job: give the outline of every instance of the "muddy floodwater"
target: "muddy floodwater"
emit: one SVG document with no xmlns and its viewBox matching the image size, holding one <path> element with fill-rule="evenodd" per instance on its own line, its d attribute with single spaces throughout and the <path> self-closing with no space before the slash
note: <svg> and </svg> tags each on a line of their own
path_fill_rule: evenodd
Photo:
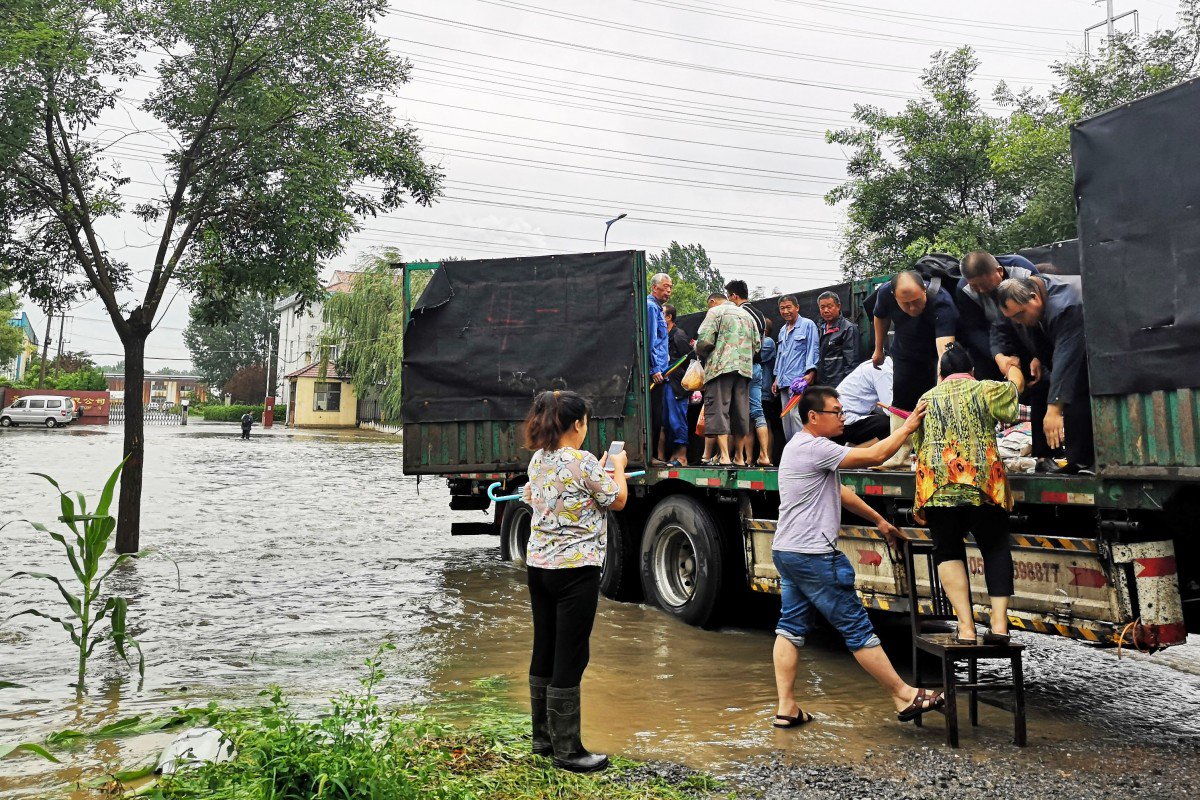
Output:
<svg viewBox="0 0 1200 800">
<path fill-rule="evenodd" d="M 444 481 L 404 477 L 398 437 L 368 432 L 259 431 L 247 442 L 239 441 L 236 426 L 194 423 L 186 428 L 152 428 L 147 435 L 142 545 L 159 548 L 179 565 L 153 558 L 116 573 L 109 590 L 129 598 L 133 629 L 147 657 L 145 682 L 102 647 L 94 658 L 86 702 L 75 701 L 73 652 L 62 629 L 25 616 L 0 625 L 0 678 L 27 687 L 0 691 L 0 742 L 39 741 L 56 729 L 93 727 L 135 714 L 152 715 L 179 705 L 250 704 L 271 683 L 284 687 L 296 705 L 314 707 L 336 690 L 354 687 L 360 662 L 385 640 L 397 647 L 386 659 L 385 700 L 428 703 L 488 676 L 509 676 L 513 703 L 521 704 L 530 637 L 523 573 L 499 560 L 495 538 L 449 536 L 450 522 L 485 518 L 448 509 Z M 835 639 L 803 650 L 800 675 L 805 707 L 819 718 L 801 732 L 774 732 L 769 602 L 735 627 L 705 632 L 676 623 L 651 607 L 603 601 L 593 636 L 592 664 L 585 679 L 584 729 L 590 746 L 636 758 L 677 762 L 727 775 L 768 760 L 810 765 L 860 761 L 878 753 L 927 748 L 930 759 L 942 752 L 940 718 L 921 729 L 896 724 L 890 704 Z M 1025 635 L 1030 748 L 1018 754 L 1011 745 L 1010 716 L 985 707 L 981 727 L 972 731 L 963 712 L 963 752 L 979 759 L 1012 758 L 1015 765 L 1091 772 L 1118 787 L 1126 776 L 1154 768 L 1194 773 L 1200 752 L 1200 639 L 1152 657 L 1124 654 L 1046 637 Z M 22 518 L 51 523 L 59 512 L 55 493 L 31 472 L 51 473 L 65 487 L 94 495 L 120 457 L 121 429 L 77 428 L 0 431 L 0 522 Z M 0 797 L 43 797 L 116 767 L 142 764 L 169 736 L 156 735 L 89 743 L 68 753 L 59 767 L 25 756 L 0 762 Z M 31 568 L 69 577 L 58 545 L 25 525 L 13 524 L 1 531 L 0 575 Z M 42 582 L 19 578 L 0 585 L 0 617 L 32 606 L 52 610 L 62 599 Z M 903 674 L 907 652 L 901 629 L 886 637 Z"/>
</svg>

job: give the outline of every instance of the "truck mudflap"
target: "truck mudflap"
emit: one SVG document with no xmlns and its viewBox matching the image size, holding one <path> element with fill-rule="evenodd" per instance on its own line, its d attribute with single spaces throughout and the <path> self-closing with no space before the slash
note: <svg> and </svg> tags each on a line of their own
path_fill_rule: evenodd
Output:
<svg viewBox="0 0 1200 800">
<path fill-rule="evenodd" d="M 1015 594 L 1010 602 L 1009 619 L 1013 628 L 1103 644 L 1155 649 L 1185 642 L 1186 633 L 1171 541 L 1107 545 L 1089 538 L 1012 534 Z M 842 526 L 839 548 L 855 566 L 858 592 L 866 607 L 885 612 L 908 613 L 907 583 L 903 562 L 874 527 Z M 751 591 L 779 594 L 779 578 L 771 557 L 771 543 L 776 525 L 774 520 L 744 519 L 747 572 Z M 983 561 L 972 540 L 968 540 L 967 557 L 976 620 L 988 622 L 988 601 L 983 581 Z M 928 598 L 928 580 L 918 563 L 918 597 Z M 902 528 L 908 538 L 929 540 L 926 528 Z"/>
</svg>

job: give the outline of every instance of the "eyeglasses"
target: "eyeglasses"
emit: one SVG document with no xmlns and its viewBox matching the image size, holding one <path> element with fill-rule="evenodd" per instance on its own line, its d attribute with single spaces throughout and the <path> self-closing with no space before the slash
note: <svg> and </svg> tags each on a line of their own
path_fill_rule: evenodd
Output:
<svg viewBox="0 0 1200 800">
<path fill-rule="evenodd" d="M 844 419 L 846 416 L 846 412 L 843 410 L 832 411 L 820 410 L 813 410 L 814 413 L 825 414 L 830 414 L 837 415 L 839 419 Z"/>
</svg>

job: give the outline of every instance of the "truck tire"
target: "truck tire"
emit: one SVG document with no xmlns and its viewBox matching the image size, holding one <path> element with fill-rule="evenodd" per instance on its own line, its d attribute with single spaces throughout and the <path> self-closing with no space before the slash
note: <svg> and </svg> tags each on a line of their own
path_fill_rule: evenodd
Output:
<svg viewBox="0 0 1200 800">
<path fill-rule="evenodd" d="M 53 418 L 47 418 L 45 421 L 45 427 L 48 429 L 53 429 L 57 427 L 57 421 Z"/>
<path fill-rule="evenodd" d="M 624 516 L 613 512 L 607 512 L 607 544 L 605 550 L 605 559 L 601 574 L 600 591 L 607 598 L 619 601 L 635 601 L 640 599 L 641 587 L 638 564 L 638 540 L 629 529 Z"/>
<path fill-rule="evenodd" d="M 530 506 L 518 500 L 508 501 L 504 511 L 501 522 L 501 558 L 523 568 L 526 563 L 526 555 L 532 517 L 532 510 Z"/>
<path fill-rule="evenodd" d="M 0 417 L 0 427 L 9 427 L 13 425 L 12 420 L 7 416 L 3 416 L 5 417 Z"/>
<path fill-rule="evenodd" d="M 715 623 L 725 575 L 724 553 L 718 524 L 708 510 L 696 499 L 683 495 L 673 495 L 659 502 L 648 516 L 642 539 L 640 564 L 642 584 L 646 599 L 687 624 L 704 627 Z"/>
</svg>

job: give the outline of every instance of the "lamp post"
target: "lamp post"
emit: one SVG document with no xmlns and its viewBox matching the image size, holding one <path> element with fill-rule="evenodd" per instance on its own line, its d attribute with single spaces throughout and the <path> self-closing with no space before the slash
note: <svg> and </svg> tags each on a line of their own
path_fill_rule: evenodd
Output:
<svg viewBox="0 0 1200 800">
<path fill-rule="evenodd" d="M 607 237 L 609 230 L 614 223 L 626 217 L 627 213 L 622 213 L 614 218 L 606 221 L 605 233 L 604 234 L 604 248 L 607 249 Z"/>
</svg>

